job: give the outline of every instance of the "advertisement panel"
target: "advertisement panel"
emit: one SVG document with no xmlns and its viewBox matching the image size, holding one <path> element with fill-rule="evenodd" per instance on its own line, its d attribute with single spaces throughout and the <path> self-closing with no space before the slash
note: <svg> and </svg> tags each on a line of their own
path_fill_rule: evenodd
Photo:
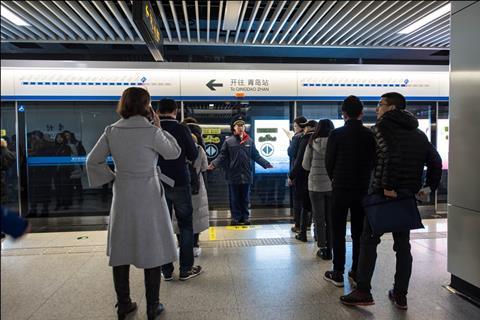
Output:
<svg viewBox="0 0 480 320">
<path fill-rule="evenodd" d="M 260 153 L 260 155 L 272 164 L 273 168 L 269 169 L 265 169 L 260 166 L 261 165 L 255 164 L 255 173 L 260 174 L 274 174 L 283 173 L 287 174 L 289 170 L 289 164 L 288 149 L 290 141 L 288 134 L 290 125 L 289 120 L 272 119 L 268 120 L 254 120 L 254 141 L 257 149 Z"/>
</svg>

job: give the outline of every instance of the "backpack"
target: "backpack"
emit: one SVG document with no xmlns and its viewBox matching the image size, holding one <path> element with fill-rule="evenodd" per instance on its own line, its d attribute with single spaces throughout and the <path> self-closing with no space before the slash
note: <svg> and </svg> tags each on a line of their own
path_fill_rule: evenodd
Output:
<svg viewBox="0 0 480 320">
<path fill-rule="evenodd" d="M 189 162 L 188 164 L 188 168 L 190 173 L 190 179 L 191 191 L 192 195 L 196 195 L 199 194 L 200 188 L 200 173 L 198 174 L 192 163 Z"/>
</svg>

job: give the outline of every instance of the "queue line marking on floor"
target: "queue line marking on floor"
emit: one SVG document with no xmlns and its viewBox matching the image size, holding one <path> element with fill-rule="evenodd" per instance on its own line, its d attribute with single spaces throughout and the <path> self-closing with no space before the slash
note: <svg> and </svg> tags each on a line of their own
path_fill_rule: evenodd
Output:
<svg viewBox="0 0 480 320">
<path fill-rule="evenodd" d="M 242 231 L 257 229 L 260 229 L 262 226 L 257 225 L 253 226 L 238 225 L 240 226 L 226 226 L 226 228 L 227 230 Z"/>
</svg>

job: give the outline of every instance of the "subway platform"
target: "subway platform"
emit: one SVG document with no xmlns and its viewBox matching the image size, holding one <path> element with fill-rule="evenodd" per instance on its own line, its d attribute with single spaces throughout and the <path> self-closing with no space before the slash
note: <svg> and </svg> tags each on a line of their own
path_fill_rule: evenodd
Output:
<svg viewBox="0 0 480 320">
<path fill-rule="evenodd" d="M 412 232 L 411 239 L 414 262 L 408 298 L 409 311 L 400 311 L 390 303 L 386 293 L 392 286 L 395 263 L 392 235 L 385 235 L 378 249 L 378 259 L 373 281 L 374 306 L 361 308 L 342 306 L 338 297 L 351 289 L 347 281 L 345 288 L 337 288 L 323 279 L 323 273 L 331 267 L 331 263 L 315 257 L 316 248 L 311 235 L 307 244 L 296 242 L 288 224 L 256 225 L 245 227 L 212 227 L 201 235 L 202 255 L 195 261 L 206 270 L 200 277 L 185 281 L 162 282 L 160 299 L 167 309 L 159 319 L 259 319 L 263 320 L 296 319 L 480 319 L 480 308 L 447 290 L 451 275 L 447 272 L 447 219 L 424 219 L 426 229 Z M 112 274 L 105 255 L 107 231 L 88 231 L 82 232 L 42 233 L 31 234 L 17 242 L 7 239 L 2 242 L 1 271 L 1 318 L 18 320 L 91 319 L 116 319 Z M 139 309 L 130 319 L 146 319 L 143 275 L 143 271 L 132 267 L 130 278 L 132 299 L 139 304 Z M 347 261 L 351 260 L 351 241 L 347 238 Z"/>
</svg>

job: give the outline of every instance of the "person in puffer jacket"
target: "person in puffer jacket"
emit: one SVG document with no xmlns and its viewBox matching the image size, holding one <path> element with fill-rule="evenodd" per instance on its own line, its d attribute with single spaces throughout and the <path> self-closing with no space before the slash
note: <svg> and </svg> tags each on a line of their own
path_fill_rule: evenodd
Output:
<svg viewBox="0 0 480 320">
<path fill-rule="evenodd" d="M 231 225 L 243 224 L 248 225 L 250 224 L 249 216 L 250 186 L 253 182 L 253 162 L 257 163 L 266 169 L 274 167 L 270 163 L 261 156 L 255 146 L 253 141 L 245 130 L 245 119 L 241 116 L 231 121 L 231 130 L 233 134 L 224 141 L 218 157 L 209 164 L 208 171 L 220 167 L 224 169 L 229 188 L 230 209 L 232 218 Z"/>
<path fill-rule="evenodd" d="M 377 108 L 377 122 L 373 130 L 376 142 L 376 162 L 372 187 L 375 192 L 381 193 L 390 198 L 397 198 L 397 192 L 408 192 L 421 196 L 429 189 L 431 193 L 436 190 L 440 182 L 442 165 L 441 158 L 424 133 L 418 129 L 418 120 L 409 112 L 405 110 L 406 106 L 405 98 L 399 93 L 393 92 L 382 95 L 381 100 Z M 381 234 L 373 234 L 366 215 L 361 240 L 360 256 L 357 272 L 357 289 L 347 295 L 340 298 L 342 303 L 349 305 L 370 305 L 375 303 L 371 294 L 371 281 L 374 271 L 377 254 L 376 249 L 380 241 Z M 410 250 L 410 230 L 399 232 L 393 232 L 394 245 L 393 249 L 396 253 L 396 270 L 393 288 L 389 291 L 388 296 L 395 306 L 403 310 L 407 309 L 407 294 L 412 268 L 412 256 Z M 427 168 L 425 184 L 422 184 L 423 173 L 425 164 Z"/>
<path fill-rule="evenodd" d="M 315 231 L 318 249 L 317 255 L 325 260 L 331 260 L 332 256 L 331 221 L 331 194 L 332 186 L 326 170 L 325 163 L 326 146 L 330 132 L 334 129 L 333 122 L 328 119 L 321 119 L 316 127 L 314 134 L 310 137 L 303 160 L 302 165 L 305 170 L 309 171 L 308 182 L 308 187 L 312 208 L 313 220 L 315 224 Z"/>
</svg>

